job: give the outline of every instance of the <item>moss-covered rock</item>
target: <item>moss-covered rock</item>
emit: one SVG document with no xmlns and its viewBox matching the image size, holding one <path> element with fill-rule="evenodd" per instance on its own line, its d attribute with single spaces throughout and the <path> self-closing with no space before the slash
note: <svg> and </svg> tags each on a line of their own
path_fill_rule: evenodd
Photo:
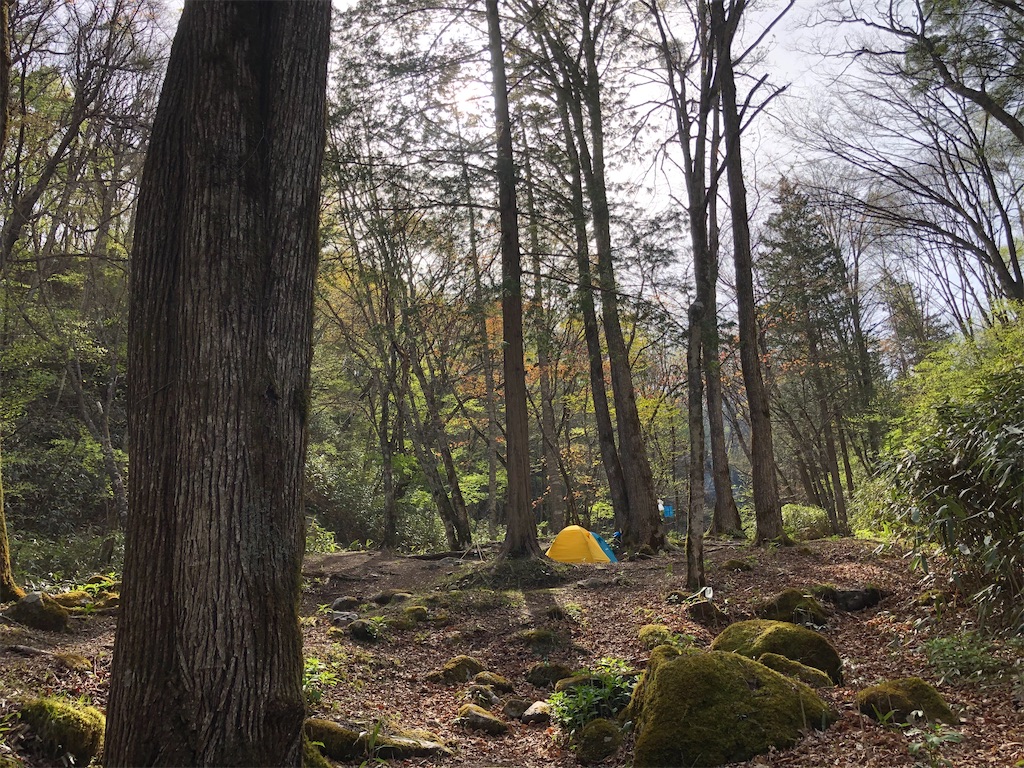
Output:
<svg viewBox="0 0 1024 768">
<path fill-rule="evenodd" d="M 375 642 L 382 638 L 383 630 L 383 623 L 364 619 L 357 619 L 349 624 L 347 628 L 348 632 L 354 639 L 365 642 Z"/>
<path fill-rule="evenodd" d="M 688 649 L 678 650 L 662 645 L 653 652 L 643 680 L 635 691 L 625 716 L 635 721 L 637 733 L 634 764 L 638 768 L 653 766 L 714 766 L 748 760 L 756 755 L 792 746 L 806 728 L 826 728 L 836 717 L 810 688 L 745 657 L 732 653 Z"/>
<path fill-rule="evenodd" d="M 477 674 L 484 671 L 485 667 L 478 659 L 465 655 L 459 655 L 449 660 L 442 669 L 427 676 L 427 680 L 452 684 L 468 682 Z"/>
<path fill-rule="evenodd" d="M 601 718 L 592 721 L 583 727 L 576 740 L 576 757 L 581 764 L 586 765 L 599 762 L 612 756 L 617 752 L 622 742 L 622 733 L 618 725 L 609 720 Z"/>
<path fill-rule="evenodd" d="M 823 626 L 827 623 L 828 614 L 817 599 L 803 590 L 797 589 L 786 589 L 775 597 L 759 606 L 756 610 L 756 614 L 763 619 L 788 622 L 810 626 Z"/>
<path fill-rule="evenodd" d="M 451 755 L 450 751 L 435 737 L 421 738 L 403 734 L 383 733 L 379 729 L 355 727 L 317 718 L 308 718 L 304 725 L 304 734 L 308 741 L 319 745 L 323 754 L 336 761 L 349 761 L 361 758 L 408 759 Z"/>
<path fill-rule="evenodd" d="M 569 667 L 563 664 L 554 662 L 538 662 L 531 666 L 527 672 L 526 677 L 527 682 L 539 688 L 548 688 L 553 686 L 560 680 L 566 678 L 571 677 L 573 670 Z"/>
<path fill-rule="evenodd" d="M 787 658 L 777 653 L 766 653 L 757 658 L 758 662 L 788 677 L 798 680 L 812 688 L 818 688 L 833 687 L 834 683 L 824 672 Z"/>
<path fill-rule="evenodd" d="M 501 675 L 487 670 L 477 673 L 473 678 L 473 682 L 482 685 L 486 685 L 491 687 L 496 691 L 504 693 L 509 693 L 514 690 L 514 686 L 508 679 Z"/>
<path fill-rule="evenodd" d="M 600 687 L 602 684 L 602 678 L 596 675 L 588 673 L 576 675 L 558 680 L 555 685 L 555 691 L 560 692 L 586 686 Z"/>
<path fill-rule="evenodd" d="M 733 652 L 755 660 L 766 653 L 776 653 L 826 673 L 837 684 L 842 684 L 842 664 L 837 651 L 823 635 L 811 629 L 787 622 L 764 620 L 752 620 L 735 623 L 726 628 L 711 644 L 711 650 Z"/>
<path fill-rule="evenodd" d="M 403 615 L 412 622 L 426 622 L 429 617 L 427 606 L 417 605 L 412 605 L 404 608 L 403 611 Z"/>
<path fill-rule="evenodd" d="M 878 605 L 885 595 L 881 589 L 873 585 L 869 585 L 859 589 L 838 589 L 831 585 L 816 585 L 809 591 L 818 599 L 831 604 L 842 610 L 851 612 L 864 610 Z"/>
<path fill-rule="evenodd" d="M 68 630 L 69 614 L 65 608 L 57 603 L 47 593 L 31 592 L 21 599 L 8 609 L 4 615 L 16 622 L 34 629 L 58 632 L 64 632 Z"/>
<path fill-rule="evenodd" d="M 506 701 L 501 710 L 502 714 L 506 717 L 513 720 L 520 720 L 525 713 L 531 706 L 531 702 L 526 699 L 516 697 L 512 697 Z"/>
<path fill-rule="evenodd" d="M 473 703 L 484 708 L 489 708 L 495 705 L 499 702 L 499 698 L 492 687 L 488 685 L 472 684 L 466 690 L 465 695 L 468 700 Z"/>
<path fill-rule="evenodd" d="M 82 672 L 89 672 L 93 671 L 93 664 L 88 658 L 80 654 L 68 652 L 58 652 L 53 655 L 61 665 L 70 670 Z"/>
<path fill-rule="evenodd" d="M 95 707 L 81 706 L 57 698 L 38 698 L 30 701 L 22 707 L 20 715 L 23 722 L 27 723 L 38 737 L 44 750 L 58 758 L 66 753 L 70 753 L 78 764 L 87 765 L 102 749 L 105 726 L 105 716 Z"/>
<path fill-rule="evenodd" d="M 862 713 L 877 720 L 905 723 L 913 721 L 915 712 L 921 712 L 927 721 L 955 724 L 958 720 L 934 687 L 917 676 L 882 682 L 863 690 L 857 694 L 857 706 Z"/>
<path fill-rule="evenodd" d="M 565 642 L 561 635 L 552 629 L 545 627 L 524 630 L 516 634 L 517 638 L 528 645 L 535 652 L 544 653 L 553 648 L 564 644 Z"/>
<path fill-rule="evenodd" d="M 473 704 L 466 704 L 459 708 L 456 724 L 471 730 L 481 731 L 493 735 L 500 735 L 508 731 L 508 725 L 490 713 L 480 707 Z"/>
<path fill-rule="evenodd" d="M 674 638 L 674 634 L 667 625 L 661 624 L 648 624 L 641 627 L 638 632 L 638 636 L 641 646 L 649 650 L 664 644 L 672 644 Z"/>
</svg>

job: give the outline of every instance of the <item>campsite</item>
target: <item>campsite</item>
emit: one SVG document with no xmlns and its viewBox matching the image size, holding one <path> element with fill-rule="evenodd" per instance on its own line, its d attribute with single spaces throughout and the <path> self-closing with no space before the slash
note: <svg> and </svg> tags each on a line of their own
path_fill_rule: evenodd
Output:
<svg viewBox="0 0 1024 768">
<path fill-rule="evenodd" d="M 643 669 L 652 649 L 640 639 L 645 627 L 663 626 L 660 639 L 682 638 L 704 649 L 723 628 L 694 622 L 683 602 L 668 599 L 680 592 L 681 552 L 672 552 L 645 561 L 525 568 L 514 581 L 488 587 L 472 555 L 432 560 L 366 552 L 340 552 L 307 556 L 301 611 L 306 661 L 304 679 L 310 715 L 374 732 L 374 727 L 430 733 L 452 754 L 385 762 L 398 766 L 578 766 L 567 731 L 554 722 L 528 725 L 500 714 L 507 699 L 546 700 L 555 692 L 526 682 L 527 671 L 538 662 L 559 662 L 576 671 L 613 657 L 632 669 Z M 825 731 L 810 730 L 791 748 L 760 755 L 741 766 L 828 766 L 886 768 L 897 766 L 1018 766 L 1024 758 L 1024 699 L 1020 644 L 989 642 L 960 630 L 970 608 L 958 597 L 931 605 L 920 598 L 949 588 L 940 570 L 923 581 L 902 549 L 856 540 L 819 540 L 792 547 L 755 549 L 730 541 L 709 542 L 709 583 L 730 621 L 754 617 L 757 605 L 788 587 L 877 585 L 886 594 L 879 605 L 860 612 L 833 609 L 822 631 L 840 651 L 845 673 L 844 683 L 822 694 L 840 718 Z M 115 617 L 99 612 L 76 614 L 69 634 L 32 631 L 0 623 L 1 759 L 40 768 L 62 765 L 60 760 L 38 752 L 38 737 L 10 716 L 14 699 L 26 693 L 61 695 L 105 705 Z M 856 710 L 855 693 L 878 680 L 917 674 L 934 685 L 957 714 L 956 724 L 934 726 L 878 721 Z M 457 724 L 459 708 L 468 703 L 469 683 L 429 682 L 428 675 L 461 653 L 479 659 L 486 669 L 509 680 L 514 691 L 499 693 L 501 704 L 488 706 L 509 728 L 502 735 L 491 735 Z M 354 611 L 381 630 L 373 639 L 356 640 L 349 629 L 332 624 L 332 603 L 344 596 L 356 598 Z M 632 765 L 631 736 L 601 766 Z M 379 765 L 372 748 L 342 765 Z M 69 669 L 58 654 L 73 654 L 89 662 L 83 669 Z M 426 621 L 405 622 L 411 606 L 423 606 Z M 20 656 L 11 646 L 32 646 L 48 655 Z M 410 595 L 381 605 L 384 595 Z"/>
</svg>

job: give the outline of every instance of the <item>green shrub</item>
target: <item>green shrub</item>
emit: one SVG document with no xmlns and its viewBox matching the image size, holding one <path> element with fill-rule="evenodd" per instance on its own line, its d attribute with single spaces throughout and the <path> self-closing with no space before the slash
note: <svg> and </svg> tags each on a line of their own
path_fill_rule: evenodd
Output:
<svg viewBox="0 0 1024 768">
<path fill-rule="evenodd" d="M 337 552 L 339 548 L 336 542 L 333 532 L 321 526 L 315 518 L 309 518 L 307 521 L 305 551 L 308 554 L 324 554 Z"/>
<path fill-rule="evenodd" d="M 637 680 L 637 673 L 622 660 L 611 658 L 602 658 L 593 668 L 584 670 L 581 674 L 592 676 L 594 683 L 581 685 L 554 693 L 548 700 L 552 711 L 552 719 L 572 737 L 588 723 L 598 718 L 613 718 L 628 705 Z"/>
<path fill-rule="evenodd" d="M 994 645 L 974 631 L 953 636 L 933 638 L 925 642 L 924 647 L 929 664 L 940 674 L 940 684 L 950 681 L 975 679 L 999 673 L 1007 668 L 1007 663 L 996 655 Z"/>
<path fill-rule="evenodd" d="M 792 537 L 804 540 L 826 538 L 834 533 L 826 511 L 820 507 L 794 504 L 785 504 L 782 508 L 782 514 L 785 531 Z"/>
<path fill-rule="evenodd" d="M 982 622 L 1016 631 L 1024 629 L 1024 458 L 1024 323 L 1009 319 L 971 339 L 951 343 L 918 366 L 909 383 L 904 413 L 898 429 L 892 434 L 883 472 L 893 490 L 891 507 L 902 523 L 915 532 L 919 544 L 938 544 L 954 565 L 954 581 L 971 594 Z M 921 548 L 922 561 L 927 568 L 926 549 Z"/>
</svg>

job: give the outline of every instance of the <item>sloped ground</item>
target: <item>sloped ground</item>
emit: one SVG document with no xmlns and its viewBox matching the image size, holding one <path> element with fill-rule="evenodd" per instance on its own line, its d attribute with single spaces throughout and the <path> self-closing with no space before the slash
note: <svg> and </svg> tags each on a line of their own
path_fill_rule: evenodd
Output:
<svg viewBox="0 0 1024 768">
<path fill-rule="evenodd" d="M 430 561 L 372 553 L 346 553 L 309 557 L 303 605 L 306 657 L 316 659 L 310 681 L 311 715 L 371 724 L 380 719 L 407 728 L 424 728 L 442 736 L 456 752 L 450 759 L 405 761 L 403 765 L 486 766 L 571 766 L 577 763 L 556 728 L 513 723 L 507 735 L 496 737 L 468 733 L 454 723 L 466 687 L 424 682 L 424 676 L 457 654 L 471 654 L 514 683 L 517 694 L 532 701 L 548 695 L 525 682 L 525 671 L 537 660 L 560 661 L 577 668 L 611 655 L 642 668 L 647 654 L 637 638 L 640 626 L 660 622 L 706 646 L 716 633 L 689 620 L 683 606 L 665 602 L 669 592 L 682 589 L 685 564 L 680 551 L 646 561 L 600 566 L 567 566 L 563 585 L 539 589 L 530 571 L 501 591 L 453 586 L 474 583 L 473 566 L 452 558 Z M 838 723 L 824 733 L 811 733 L 792 750 L 760 757 L 745 766 L 907 766 L 931 764 L 925 751 L 911 756 L 910 745 L 924 737 L 875 723 L 857 712 L 852 700 L 859 689 L 885 678 L 918 675 L 935 684 L 962 720 L 954 729 L 963 740 L 938 744 L 934 755 L 959 768 L 1024 766 L 1024 663 L 1018 657 L 1021 646 L 998 646 L 994 653 L 1016 668 L 996 679 L 943 681 L 924 656 L 923 645 L 929 637 L 958 635 L 969 617 L 968 606 L 954 604 L 939 611 L 916 603 L 916 597 L 928 586 L 909 570 L 909 558 L 866 541 L 817 541 L 803 547 L 757 550 L 725 542 L 708 542 L 707 570 L 715 601 L 734 620 L 752 617 L 753 605 L 786 587 L 828 583 L 843 589 L 875 584 L 888 594 L 879 606 L 859 613 L 835 612 L 825 632 L 844 657 L 845 686 L 824 691 L 824 697 L 842 714 Z M 0 624 L 0 741 L 4 738 L 3 714 L 25 693 L 62 693 L 104 705 L 115 621 L 107 616 L 77 619 L 75 634 L 61 636 Z M 384 628 L 378 642 L 356 642 L 343 630 L 332 630 L 328 605 L 346 594 L 361 600 L 360 616 L 401 617 L 407 602 L 378 607 L 369 599 L 388 590 L 407 591 L 428 608 L 430 621 Z M 5 650 L 15 644 L 83 654 L 95 662 L 92 674 L 66 670 L 50 657 L 22 657 Z M 534 650 L 518 633 L 534 628 L 552 628 L 560 642 Z M 52 765 L 23 750 L 31 743 L 17 730 L 6 734 L 28 765 Z M 738 557 L 751 563 L 751 571 L 725 571 L 719 564 Z M 629 742 L 604 765 L 627 766 L 630 760 Z"/>
</svg>

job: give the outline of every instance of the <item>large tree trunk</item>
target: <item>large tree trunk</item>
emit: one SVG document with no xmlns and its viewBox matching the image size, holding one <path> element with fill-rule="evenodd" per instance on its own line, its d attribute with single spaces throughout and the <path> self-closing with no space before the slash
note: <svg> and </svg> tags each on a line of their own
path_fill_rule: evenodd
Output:
<svg viewBox="0 0 1024 768">
<path fill-rule="evenodd" d="M 501 556 L 511 558 L 539 556 L 541 551 L 538 543 L 536 524 L 531 503 L 529 484 L 529 438 L 524 356 L 521 254 L 515 184 L 515 172 L 507 85 L 497 0 L 487 0 L 486 5 L 497 143 L 496 174 L 498 180 L 502 275 L 502 319 L 504 351 L 507 492 L 506 505 L 506 538 L 501 550 Z"/>
<path fill-rule="evenodd" d="M 772 541 L 787 540 L 783 527 L 777 480 L 775 470 L 769 403 L 762 375 L 758 346 L 758 334 L 754 297 L 752 259 L 747 204 L 740 143 L 742 126 L 738 109 L 731 51 L 731 44 L 742 12 L 743 0 L 734 4 L 730 16 L 726 19 L 723 0 L 711 0 L 712 31 L 718 63 L 719 86 L 722 100 L 723 134 L 726 146 L 726 164 L 731 213 L 739 326 L 741 367 L 750 411 L 752 468 L 756 529 L 755 543 L 762 544 Z"/>
<path fill-rule="evenodd" d="M 167 765 L 300 765 L 304 709 L 298 605 L 303 547 L 302 491 L 311 343 L 312 299 L 318 253 L 318 222 L 330 13 L 327 0 L 304 2 L 186 2 L 175 37 L 143 177 L 133 255 L 129 357 L 129 444 L 132 457 L 122 613 L 115 644 L 104 765 L 112 766 Z"/>
</svg>

